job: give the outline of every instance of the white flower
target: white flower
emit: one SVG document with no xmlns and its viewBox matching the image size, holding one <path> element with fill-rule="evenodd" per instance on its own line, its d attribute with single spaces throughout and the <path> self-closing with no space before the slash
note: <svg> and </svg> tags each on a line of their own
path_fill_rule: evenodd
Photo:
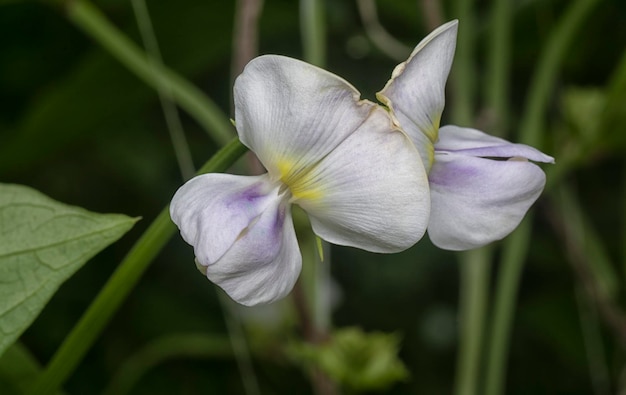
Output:
<svg viewBox="0 0 626 395">
<path fill-rule="evenodd" d="M 301 258 L 290 211 L 291 204 L 297 204 L 308 213 L 313 230 L 320 237 L 332 243 L 385 253 L 398 252 L 415 244 L 423 235 L 427 226 L 430 204 L 427 176 L 418 153 L 405 134 L 397 129 L 388 113 L 378 105 L 359 99 L 359 92 L 344 80 L 330 73 L 300 61 L 280 56 L 262 56 L 251 61 L 236 81 L 234 89 L 236 125 L 240 140 L 255 153 L 268 172 L 260 176 L 240 176 L 225 174 L 206 174 L 195 177 L 177 191 L 171 203 L 170 214 L 185 241 L 193 246 L 197 262 L 206 272 L 207 277 L 223 289 L 237 302 L 248 305 L 272 302 L 288 294 L 297 280 L 301 267 Z"/>
<path fill-rule="evenodd" d="M 391 79 L 377 96 L 390 109 L 400 126 L 410 137 L 419 151 L 428 173 L 431 193 L 431 211 L 428 229 L 430 239 L 438 247 L 451 250 L 465 250 L 479 247 L 503 238 L 517 227 L 529 208 L 539 196 L 545 184 L 545 173 L 531 161 L 553 163 L 554 159 L 527 145 L 514 144 L 473 129 L 450 126 L 438 127 L 445 104 L 444 91 L 455 50 L 458 21 L 452 21 L 438 28 L 419 43 L 407 61 L 400 64 L 394 69 Z"/>
</svg>

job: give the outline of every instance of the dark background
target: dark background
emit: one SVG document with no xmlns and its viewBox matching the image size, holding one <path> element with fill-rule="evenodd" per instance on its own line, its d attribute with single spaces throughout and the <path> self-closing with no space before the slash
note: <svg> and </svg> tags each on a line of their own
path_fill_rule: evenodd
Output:
<svg viewBox="0 0 626 395">
<path fill-rule="evenodd" d="M 182 181 L 156 93 L 67 20 L 60 9 L 34 2 L 0 2 L 0 180 L 28 185 L 60 201 L 100 212 L 115 212 L 144 217 L 126 236 L 93 259 L 64 285 L 21 340 L 44 365 L 137 238 L 166 204 Z M 333 325 L 400 333 L 403 340 L 400 355 L 412 377 L 390 388 L 387 393 L 451 394 L 456 366 L 459 269 L 455 254 L 432 247 L 427 237 L 405 253 L 387 256 L 338 247 L 332 249 L 332 273 L 341 295 L 333 315 Z M 546 218 L 550 208 L 542 196 L 535 207 L 537 214 L 515 314 L 508 369 L 507 394 L 591 394 L 593 371 L 585 345 L 588 336 L 581 328 L 582 316 L 598 329 L 612 393 L 616 394 L 625 359 L 614 332 L 591 310 L 559 238 Z M 227 329 L 215 289 L 194 267 L 192 249 L 177 236 L 164 249 L 64 388 L 71 394 L 101 393 L 122 363 L 144 347 L 166 335 L 197 333 L 227 336 Z M 165 64 L 186 77 L 211 97 L 226 113 L 230 113 L 232 37 L 235 2 L 228 1 L 179 0 L 175 1 L 147 1 Z M 564 104 L 573 89 L 606 91 L 626 46 L 626 3 L 620 0 L 602 1 L 585 21 L 561 68 L 548 111 L 545 152 L 556 157 L 585 130 Z M 624 300 L 626 179 L 626 133 L 621 122 L 611 122 L 591 150 L 559 182 L 572 187 L 604 246 L 621 287 L 615 301 L 618 306 Z M 384 85 L 397 61 L 390 59 L 369 43 L 354 53 L 354 42 L 368 42 L 354 1 L 326 1 L 328 50 L 326 68 L 352 82 L 369 100 Z M 223 355 L 171 358 L 149 370 L 132 389 L 133 394 L 244 393 L 236 361 L 227 351 Z M 517 126 L 531 77 L 548 36 L 570 2 L 565 0 L 515 2 L 511 100 L 512 130 Z M 263 338 L 258 324 L 250 324 L 251 339 L 269 346 L 252 356 L 262 393 L 310 393 L 308 377 L 276 348 L 298 333 L 289 324 Z M 297 1 L 266 0 L 260 24 L 259 51 L 302 58 Z M 381 22 L 394 37 L 412 47 L 429 32 L 416 1 L 385 0 L 377 1 Z M 128 1 L 106 0 L 94 2 L 114 24 L 136 42 L 141 43 L 132 9 Z M 475 3 L 477 87 L 485 80 L 485 50 L 490 35 L 488 0 Z M 196 167 L 203 165 L 217 147 L 195 121 L 182 112 L 183 125 Z M 606 124 L 583 105 L 573 111 L 590 124 Z M 446 20 L 454 18 L 451 3 L 443 2 Z M 476 100 L 476 117 L 481 113 L 481 100 Z M 447 108 L 455 106 L 453 94 Z"/>
</svg>

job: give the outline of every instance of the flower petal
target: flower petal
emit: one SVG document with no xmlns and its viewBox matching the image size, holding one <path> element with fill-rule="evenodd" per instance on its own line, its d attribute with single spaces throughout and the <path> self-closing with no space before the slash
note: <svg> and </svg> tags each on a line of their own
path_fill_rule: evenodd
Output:
<svg viewBox="0 0 626 395">
<path fill-rule="evenodd" d="M 315 167 L 307 177 L 309 191 L 315 192 L 294 201 L 309 213 L 314 232 L 331 243 L 355 247 L 374 252 L 397 252 L 412 246 L 423 236 L 428 222 L 429 202 L 428 181 L 422 164 L 415 149 L 406 135 L 395 128 L 386 111 L 378 106 L 359 128 Z"/>
<path fill-rule="evenodd" d="M 205 174 L 193 178 L 179 188 L 172 200 L 170 207 L 170 215 L 174 223 L 179 227 L 181 235 L 186 242 L 193 246 L 197 260 L 204 265 L 208 265 L 217 261 L 232 245 L 240 235 L 277 197 L 275 192 L 270 194 L 272 187 L 268 182 L 268 175 L 251 177 L 223 174 Z"/>
<path fill-rule="evenodd" d="M 253 59 L 235 82 L 234 92 L 236 125 L 241 141 L 254 152 L 273 177 L 286 179 L 298 174 L 328 154 L 360 125 L 375 105 L 365 100 L 359 101 L 360 93 L 350 84 L 336 75 L 306 63 L 290 58 L 273 55 L 267 55 Z"/>
<path fill-rule="evenodd" d="M 302 260 L 294 229 L 289 205 L 274 199 L 272 203 L 250 227 L 243 233 L 239 237 L 229 250 L 216 262 L 207 266 L 207 278 L 219 286 L 235 301 L 248 306 L 269 303 L 284 297 L 291 291 L 300 273 Z"/>
<path fill-rule="evenodd" d="M 539 196 L 545 184 L 545 174 L 538 166 L 525 160 L 499 161 L 451 153 L 436 153 L 435 161 L 429 175 L 431 192 L 431 212 L 428 231 L 431 241 L 440 248 L 451 250 L 465 250 L 479 247 L 506 236 L 518 226 L 527 211 Z"/>
<path fill-rule="evenodd" d="M 535 148 L 522 144 L 517 144 L 511 143 L 503 139 L 489 135 L 474 129 L 460 127 L 451 125 L 447 125 L 440 129 L 439 139 L 435 144 L 435 150 L 438 152 L 446 151 L 466 155 L 483 157 L 506 158 L 525 158 L 537 162 L 554 163 L 554 158 L 544 154 Z"/>
<path fill-rule="evenodd" d="M 407 132 L 418 148 L 425 146 L 423 136 L 427 136 L 431 143 L 436 141 L 441 116 L 445 103 L 445 85 L 451 66 L 455 50 L 458 25 L 458 21 L 454 20 L 439 27 L 418 44 L 407 61 L 398 65 L 394 70 L 391 78 L 383 89 L 377 95 L 378 99 L 390 108 L 404 131 Z M 429 162 L 433 157 L 423 157 L 424 162 Z M 423 156 L 429 154 L 420 151 Z"/>
</svg>

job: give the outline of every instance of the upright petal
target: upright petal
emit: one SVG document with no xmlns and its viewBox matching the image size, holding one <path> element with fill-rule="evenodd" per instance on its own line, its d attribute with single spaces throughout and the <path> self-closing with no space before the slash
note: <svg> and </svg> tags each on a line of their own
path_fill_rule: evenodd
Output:
<svg viewBox="0 0 626 395">
<path fill-rule="evenodd" d="M 506 236 L 518 226 L 527 211 L 540 194 L 545 184 L 545 174 L 538 166 L 525 160 L 516 159 L 507 161 L 494 160 L 453 153 L 436 153 L 435 161 L 429 175 L 431 194 L 431 213 L 428 228 L 429 237 L 436 246 L 450 250 L 466 250 L 482 246 Z"/>
<path fill-rule="evenodd" d="M 294 201 L 309 213 L 314 232 L 331 243 L 355 247 L 374 252 L 398 252 L 415 244 L 423 235 L 428 224 L 429 202 L 428 182 L 425 171 L 414 147 L 406 135 L 396 129 L 385 110 L 377 107 L 360 127 L 306 175 L 309 193 Z"/>
<path fill-rule="evenodd" d="M 273 55 L 267 55 L 253 59 L 235 82 L 234 92 L 236 125 L 241 141 L 255 153 L 272 176 L 287 181 L 328 154 L 360 125 L 375 105 L 365 100 L 359 100 L 360 94 L 353 86 L 336 75 L 306 63 L 290 58 Z"/>
<path fill-rule="evenodd" d="M 437 134 L 445 102 L 445 86 L 454 56 L 458 25 L 458 21 L 454 20 L 439 27 L 418 44 L 407 61 L 398 65 L 394 70 L 391 78 L 381 92 L 377 96 L 379 100 L 389 107 L 403 129 L 407 132 L 418 148 L 428 169 L 432 160 L 432 153 L 424 149 L 430 145 L 425 143 L 424 136 L 428 138 L 431 144 L 437 140 Z"/>
<path fill-rule="evenodd" d="M 302 260 L 298 245 L 288 204 L 284 202 L 274 200 L 255 222 L 248 227 L 226 253 L 216 262 L 207 266 L 207 277 L 213 282 L 222 288 L 230 297 L 239 303 L 250 306 L 272 302 L 284 297 L 291 291 L 300 273 Z"/>
<path fill-rule="evenodd" d="M 186 242 L 193 246 L 197 260 L 203 265 L 209 265 L 220 259 L 233 244 L 244 230 L 271 205 L 273 201 L 278 200 L 275 189 L 268 181 L 267 175 L 254 177 L 223 174 L 205 174 L 193 178 L 179 188 L 172 200 L 170 207 L 170 214 L 173 221 L 180 229 L 181 235 Z"/>
<path fill-rule="evenodd" d="M 453 152 L 465 155 L 481 157 L 502 158 L 525 158 L 537 162 L 554 163 L 554 158 L 544 154 L 540 151 L 532 147 L 522 144 L 515 144 L 500 138 L 489 135 L 477 130 L 468 128 L 464 128 L 452 125 L 447 125 L 440 129 L 439 139 L 435 144 L 435 150 L 438 152 Z"/>
</svg>

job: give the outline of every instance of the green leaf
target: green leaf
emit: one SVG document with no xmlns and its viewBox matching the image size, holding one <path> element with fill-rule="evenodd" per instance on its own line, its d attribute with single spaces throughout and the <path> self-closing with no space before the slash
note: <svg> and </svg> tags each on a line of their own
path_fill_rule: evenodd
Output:
<svg viewBox="0 0 626 395">
<path fill-rule="evenodd" d="M 130 229 L 137 220 L 123 215 L 115 214 L 98 214 L 57 202 L 28 187 L 9 184 L 0 184 L 0 356 L 34 320 L 62 283 L 98 252 L 114 242 Z"/>
</svg>

